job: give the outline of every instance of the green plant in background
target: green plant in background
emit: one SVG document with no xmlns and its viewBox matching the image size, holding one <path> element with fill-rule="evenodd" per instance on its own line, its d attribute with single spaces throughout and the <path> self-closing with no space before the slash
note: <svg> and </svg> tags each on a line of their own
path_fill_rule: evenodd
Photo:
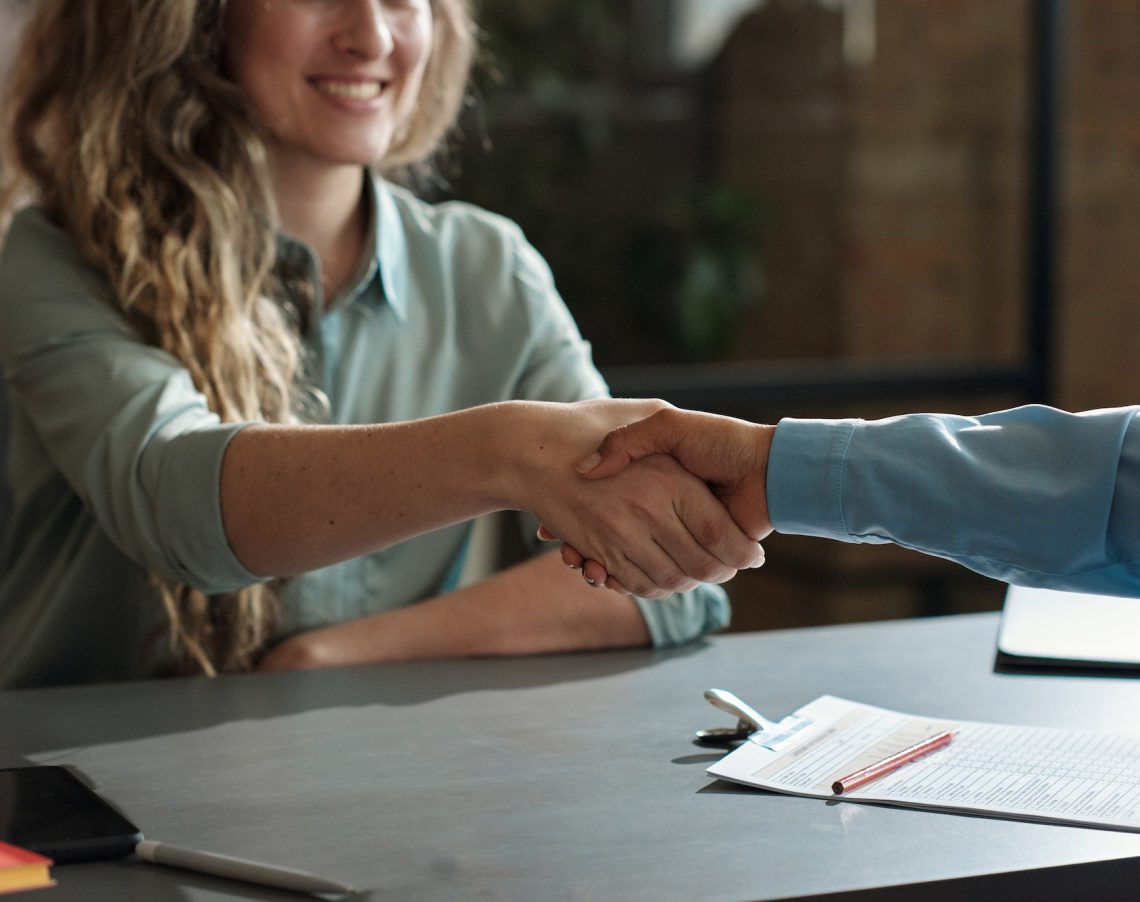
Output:
<svg viewBox="0 0 1140 902">
<path fill-rule="evenodd" d="M 710 188 L 704 187 L 667 199 L 659 212 L 631 242 L 629 252 L 630 295 L 635 328 L 653 330 L 677 357 L 687 361 L 704 361 L 723 357 L 730 351 L 741 321 L 761 300 L 764 286 L 758 254 L 764 217 L 764 207 L 753 195 L 730 186 L 723 185 Z"/>
</svg>

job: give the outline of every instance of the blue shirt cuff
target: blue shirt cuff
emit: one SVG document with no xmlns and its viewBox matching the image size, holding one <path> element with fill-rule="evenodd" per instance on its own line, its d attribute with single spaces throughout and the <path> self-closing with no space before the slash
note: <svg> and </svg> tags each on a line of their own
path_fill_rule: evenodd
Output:
<svg viewBox="0 0 1140 902">
<path fill-rule="evenodd" d="M 815 420 L 783 419 L 776 428 L 770 452 L 767 475 L 767 496 L 769 516 L 775 530 L 784 533 L 850 540 L 842 505 L 844 468 L 847 451 L 858 420 Z"/>
</svg>

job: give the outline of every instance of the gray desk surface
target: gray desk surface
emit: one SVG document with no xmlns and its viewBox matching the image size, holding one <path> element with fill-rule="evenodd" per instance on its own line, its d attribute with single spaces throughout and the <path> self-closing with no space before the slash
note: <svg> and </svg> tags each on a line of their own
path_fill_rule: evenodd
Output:
<svg viewBox="0 0 1140 902">
<path fill-rule="evenodd" d="M 720 637 L 696 648 L 672 653 L 628 652 L 359 668 L 334 671 L 0 692 L 0 764 L 63 763 L 76 766 L 154 839 L 306 868 L 368 889 L 363 898 L 737 900 L 842 895 L 854 899 L 1140 898 L 1140 835 L 782 797 L 714 781 L 703 772 L 712 755 L 689 741 L 693 729 L 730 723 L 701 698 L 706 687 L 730 688 L 769 716 L 780 716 L 824 692 L 945 718 L 1140 731 L 1140 679 L 994 674 L 995 615 L 973 616 Z M 300 897 L 124 860 L 55 868 L 61 886 L 31 898 L 50 900 L 282 900 Z"/>
</svg>

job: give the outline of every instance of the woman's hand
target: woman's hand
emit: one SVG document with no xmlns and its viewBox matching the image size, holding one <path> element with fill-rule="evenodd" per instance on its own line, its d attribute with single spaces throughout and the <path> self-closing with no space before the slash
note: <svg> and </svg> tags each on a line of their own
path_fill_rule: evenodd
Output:
<svg viewBox="0 0 1140 902">
<path fill-rule="evenodd" d="M 743 532 L 708 487 L 668 456 L 653 456 L 609 479 L 594 481 L 583 477 L 575 468 L 614 429 L 670 407 L 662 401 L 603 400 L 566 405 L 532 405 L 533 418 L 507 439 L 520 462 L 514 471 L 515 506 L 534 512 L 547 529 L 603 568 L 615 587 L 651 599 L 694 588 L 700 582 L 726 582 L 739 570 L 761 565 L 764 553 L 755 540 Z"/>
<path fill-rule="evenodd" d="M 326 630 L 315 630 L 297 634 L 282 641 L 268 651 L 259 662 L 256 669 L 261 672 L 314 669 L 337 665 L 339 661 L 330 653 L 331 649 L 325 635 Z"/>
<path fill-rule="evenodd" d="M 767 508 L 767 460 L 775 428 L 719 416 L 665 407 L 642 420 L 622 426 L 609 433 L 593 454 L 579 464 L 577 469 L 591 480 L 604 479 L 640 466 L 639 461 L 654 461 L 656 455 L 667 454 L 706 483 L 742 530 L 758 542 L 772 530 Z M 588 584 L 606 586 L 617 591 L 627 591 L 619 576 L 601 561 L 572 543 L 563 543 L 562 558 L 568 566 L 581 570 Z M 560 538 L 544 524 L 538 536 L 547 541 Z"/>
</svg>

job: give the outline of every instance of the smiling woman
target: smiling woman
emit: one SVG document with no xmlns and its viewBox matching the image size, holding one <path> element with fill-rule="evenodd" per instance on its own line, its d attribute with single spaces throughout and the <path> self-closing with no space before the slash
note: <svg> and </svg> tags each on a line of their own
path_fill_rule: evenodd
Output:
<svg viewBox="0 0 1140 902">
<path fill-rule="evenodd" d="M 222 56 L 226 71 L 240 89 L 264 131 L 279 212 L 287 230 L 311 244 L 322 259 L 325 291 L 332 294 L 344 287 L 362 251 L 363 230 L 359 220 L 361 167 L 378 164 L 388 169 L 429 157 L 453 122 L 465 89 L 473 38 L 472 26 L 463 0 L 384 0 L 380 2 L 313 2 L 309 0 L 230 0 L 225 11 Z"/>
<path fill-rule="evenodd" d="M 511 222 L 465 204 L 429 205 L 385 180 L 384 172 L 428 166 L 462 103 L 475 30 L 463 0 L 43 0 L 29 25 L 8 90 L 2 218 L 10 221 L 0 262 L 0 360 L 12 401 L 13 524 L 0 557 L 0 687 L 185 673 L 317 666 L 437 656 L 519 653 L 685 641 L 727 622 L 726 597 L 692 577 L 721 581 L 762 558 L 701 482 L 668 461 L 650 462 L 599 488 L 576 475 L 572 465 L 610 429 L 660 407 L 654 402 L 593 401 L 607 391 L 542 259 Z M 496 509 L 530 510 L 645 597 L 633 599 L 597 592 L 548 553 L 455 591 L 472 517 Z M 696 514 L 701 544 L 675 518 L 675 497 Z"/>
</svg>

